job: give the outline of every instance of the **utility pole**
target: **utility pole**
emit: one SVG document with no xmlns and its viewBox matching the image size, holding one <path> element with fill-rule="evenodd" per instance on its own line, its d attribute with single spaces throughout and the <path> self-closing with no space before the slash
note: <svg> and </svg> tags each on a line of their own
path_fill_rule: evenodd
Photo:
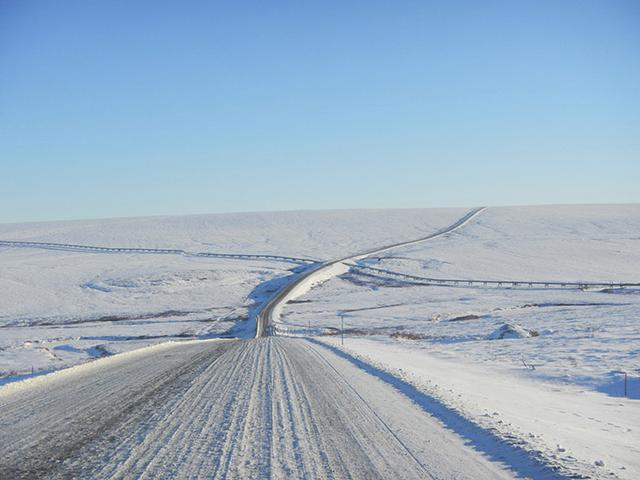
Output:
<svg viewBox="0 0 640 480">
<path fill-rule="evenodd" d="M 341 346 L 344 346 L 344 314 L 343 312 L 339 312 L 339 313 L 341 320 Z"/>
</svg>

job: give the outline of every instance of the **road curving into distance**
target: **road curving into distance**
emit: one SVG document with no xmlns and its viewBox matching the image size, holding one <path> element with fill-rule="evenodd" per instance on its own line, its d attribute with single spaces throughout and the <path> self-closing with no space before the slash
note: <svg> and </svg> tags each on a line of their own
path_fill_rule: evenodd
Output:
<svg viewBox="0 0 640 480">
<path fill-rule="evenodd" d="M 454 223 L 430 235 L 407 241 L 394 243 L 342 258 L 313 266 L 296 276 L 270 299 L 256 315 L 256 337 L 268 336 L 275 332 L 275 325 L 282 309 L 285 304 L 316 285 L 348 270 L 347 262 L 352 262 L 397 248 L 432 240 L 450 233 L 466 225 L 487 208 L 479 207 L 471 210 Z"/>
<path fill-rule="evenodd" d="M 496 439 L 492 447 L 456 433 L 399 390 L 349 358 L 307 339 L 266 335 L 273 315 L 305 280 L 318 281 L 332 265 L 449 233 L 480 213 L 476 209 L 449 228 L 419 240 L 395 244 L 322 265 L 295 278 L 270 301 L 262 311 L 258 338 L 239 340 L 198 340 L 165 343 L 102 359 L 47 375 L 0 387 L 0 479 L 130 479 L 244 479 L 249 478 L 302 479 L 502 479 L 518 477 L 559 478 L 547 466 L 528 461 Z"/>
</svg>

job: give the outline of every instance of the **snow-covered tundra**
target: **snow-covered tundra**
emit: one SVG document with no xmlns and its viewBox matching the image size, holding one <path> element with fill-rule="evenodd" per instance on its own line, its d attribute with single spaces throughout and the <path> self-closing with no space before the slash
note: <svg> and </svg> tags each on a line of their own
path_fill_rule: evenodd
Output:
<svg viewBox="0 0 640 480">
<path fill-rule="evenodd" d="M 619 285 L 640 283 L 640 206 L 633 205 L 488 208 L 463 227 L 441 237 L 354 260 L 281 308 L 275 331 L 281 335 L 310 337 L 363 370 L 389 383 L 475 445 L 489 434 L 531 453 L 562 472 L 609 478 L 639 478 L 640 470 L 640 287 Z M 379 246 L 426 236 L 456 222 L 468 209 L 417 209 L 239 214 L 0 225 L 0 240 L 130 248 L 173 249 L 181 252 L 95 252 L 67 246 L 0 244 L 0 384 L 166 340 L 223 336 L 251 337 L 253 313 L 295 273 L 317 262 L 347 257 Z M 239 254 L 234 257 L 202 256 L 198 253 Z M 339 334 L 344 320 L 344 346 Z"/>
</svg>

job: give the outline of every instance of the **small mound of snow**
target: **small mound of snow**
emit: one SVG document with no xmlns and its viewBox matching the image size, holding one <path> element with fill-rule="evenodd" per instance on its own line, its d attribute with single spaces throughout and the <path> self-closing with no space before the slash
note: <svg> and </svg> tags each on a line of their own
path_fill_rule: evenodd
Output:
<svg viewBox="0 0 640 480">
<path fill-rule="evenodd" d="M 500 326 L 493 332 L 486 337 L 487 340 L 505 339 L 522 338 L 526 338 L 538 336 L 540 334 L 536 331 L 527 329 L 519 325 L 515 324 L 508 324 L 508 323 Z"/>
</svg>

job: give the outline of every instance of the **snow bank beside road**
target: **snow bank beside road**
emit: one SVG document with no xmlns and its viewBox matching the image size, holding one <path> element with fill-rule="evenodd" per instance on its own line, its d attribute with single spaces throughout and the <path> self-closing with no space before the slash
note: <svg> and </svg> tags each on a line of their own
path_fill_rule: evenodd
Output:
<svg viewBox="0 0 640 480">
<path fill-rule="evenodd" d="M 373 340 L 348 338 L 343 350 L 372 364 L 413 385 L 480 426 L 497 434 L 509 442 L 541 455 L 551 464 L 557 464 L 571 472 L 583 474 L 596 478 L 618 478 L 630 480 L 640 478 L 640 401 L 612 397 L 596 392 L 586 391 L 575 386 L 541 382 L 527 378 L 527 370 L 504 369 L 438 358 L 412 347 L 407 343 L 392 345 Z M 322 339 L 326 343 L 339 347 L 339 339 Z"/>
<path fill-rule="evenodd" d="M 212 342 L 220 342 L 229 341 L 226 339 L 208 339 L 204 340 L 170 341 L 146 346 L 133 350 L 124 352 L 111 356 L 97 359 L 91 362 L 85 363 L 67 368 L 53 371 L 28 378 L 18 382 L 13 382 L 3 386 L 0 390 L 0 400 L 12 395 L 21 394 L 30 394 L 32 389 L 45 388 L 49 385 L 52 380 L 59 381 L 71 379 L 75 376 L 95 374 L 97 372 L 109 369 L 114 367 L 132 363 L 151 355 L 155 355 L 161 352 L 165 352 L 176 348 L 194 344 L 204 344 Z"/>
</svg>

